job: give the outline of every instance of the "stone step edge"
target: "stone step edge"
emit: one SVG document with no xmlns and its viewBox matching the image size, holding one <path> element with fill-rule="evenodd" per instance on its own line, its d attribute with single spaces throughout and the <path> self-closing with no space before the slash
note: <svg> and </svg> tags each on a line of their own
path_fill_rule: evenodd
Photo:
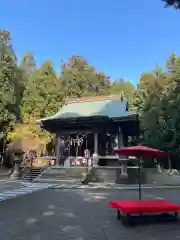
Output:
<svg viewBox="0 0 180 240">
<path fill-rule="evenodd" d="M 127 190 L 138 190 L 138 186 L 125 186 L 121 185 L 117 186 L 109 185 L 91 185 L 75 184 L 69 185 L 71 184 L 54 184 L 54 185 L 49 187 L 49 188 L 56 189 L 88 189 L 110 189 Z M 142 186 L 142 189 L 174 189 L 180 189 L 180 186 L 175 185 L 171 186 L 167 185 L 155 186 L 151 186 L 147 185 L 149 186 Z"/>
<path fill-rule="evenodd" d="M 83 179 L 82 180 L 76 179 L 68 180 L 70 179 L 66 180 L 65 179 L 63 180 L 55 179 L 51 178 L 53 179 L 47 178 L 40 178 L 37 180 L 40 184 L 42 182 L 43 183 L 47 183 L 52 182 L 61 183 L 65 182 L 70 184 L 73 183 L 77 183 L 81 184 L 81 182 Z"/>
</svg>

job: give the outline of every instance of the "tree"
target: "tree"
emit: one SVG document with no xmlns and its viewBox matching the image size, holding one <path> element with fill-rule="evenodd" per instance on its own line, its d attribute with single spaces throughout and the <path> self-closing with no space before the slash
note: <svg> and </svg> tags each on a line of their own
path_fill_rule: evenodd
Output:
<svg viewBox="0 0 180 240">
<path fill-rule="evenodd" d="M 0 31 L 0 139 L 4 137 L 6 134 L 7 129 L 10 127 L 11 123 L 16 117 L 16 106 L 17 108 L 16 102 L 16 98 L 17 82 L 19 77 L 19 73 L 18 68 L 16 64 L 15 57 L 13 53 L 13 52 L 9 50 L 12 49 L 11 45 L 7 41 L 11 39 L 10 35 L 11 34 L 6 31 Z"/>
<path fill-rule="evenodd" d="M 24 124 L 18 123 L 14 126 L 14 127 L 12 131 L 9 131 L 8 136 L 8 140 L 13 143 L 18 143 L 18 144 L 22 151 L 23 151 L 27 154 L 30 150 L 36 151 L 38 157 L 40 157 L 41 153 L 49 142 L 51 141 L 51 137 L 53 137 L 47 132 L 42 130 L 38 127 L 36 123 L 36 119 L 31 119 L 26 123 L 22 123 Z"/>
<path fill-rule="evenodd" d="M 13 141 L 13 143 L 19 139 L 33 148 L 33 143 L 39 150 L 43 146 L 52 141 L 53 135 L 42 131 L 35 125 L 35 120 L 55 114 L 58 110 L 66 101 L 70 97 L 77 97 L 93 95 L 118 95 L 129 100 L 130 110 L 139 113 L 140 117 L 141 138 L 137 141 L 170 152 L 174 159 L 174 163 L 179 160 L 180 148 L 180 64 L 180 57 L 174 53 L 170 55 L 166 63 L 166 71 L 162 70 L 159 66 L 152 71 L 142 73 L 137 86 L 135 86 L 128 81 L 121 78 L 117 81 L 113 81 L 103 72 L 96 71 L 95 67 L 91 66 L 86 59 L 79 55 L 74 55 L 66 62 L 62 65 L 61 74 L 57 75 L 50 60 L 46 60 L 40 67 L 37 67 L 33 56 L 31 52 L 25 54 L 21 61 L 20 65 L 18 65 L 16 56 L 12 46 L 10 33 L 6 30 L 0 30 L 0 141 L 1 149 L 7 135 L 9 141 Z M 171 1 L 165 0 L 168 6 L 172 5 L 179 8 L 178 1 Z"/>
<path fill-rule="evenodd" d="M 102 73 L 96 72 L 94 67 L 90 66 L 86 60 L 82 57 L 78 55 L 73 55 L 62 67 L 61 84 L 67 96 L 75 96 L 79 97 L 83 95 L 88 95 L 90 94 L 97 95 L 106 90 L 110 88 L 110 81 L 108 77 L 106 77 L 104 73 Z"/>
<path fill-rule="evenodd" d="M 5 147 L 7 138 L 8 131 L 13 127 L 15 121 L 20 120 L 20 104 L 22 97 L 22 74 L 21 70 L 17 67 L 17 59 L 12 46 L 10 33 L 6 30 L 0 30 L 0 147 L 1 157 L 4 152 Z"/>
<path fill-rule="evenodd" d="M 133 94 L 135 90 L 135 88 L 131 82 L 129 81 L 127 81 L 122 78 L 121 77 L 118 81 L 114 81 L 111 86 L 106 92 L 106 93 L 114 95 L 121 95 L 121 94 L 127 99 L 131 102 L 132 98 L 133 98 Z"/>
<path fill-rule="evenodd" d="M 160 145 L 161 139 L 161 128 L 160 124 L 161 112 L 161 106 L 162 100 L 166 96 L 168 87 L 169 85 L 169 75 L 165 73 L 160 69 L 162 68 L 157 67 L 156 69 L 151 72 L 142 74 L 139 83 L 138 88 L 133 98 L 133 102 L 132 106 L 140 113 L 141 127 L 142 133 L 143 131 L 144 139 L 145 143 L 162 148 L 161 143 Z"/>
<path fill-rule="evenodd" d="M 165 7 L 169 7 L 172 6 L 176 9 L 180 9 L 180 0 L 163 0 L 161 1 L 165 2 Z"/>
<path fill-rule="evenodd" d="M 143 133 L 143 143 L 147 144 L 153 147 L 159 148 L 166 151 L 170 153 L 173 160 L 173 166 L 177 168 L 179 160 L 179 156 L 180 150 L 179 146 L 180 142 L 180 126 L 179 122 L 180 111 L 179 113 L 180 105 L 180 59 L 173 53 L 167 61 L 167 72 L 158 71 L 156 69 L 152 73 L 143 75 L 140 80 L 140 92 L 143 92 L 144 95 L 143 100 L 143 104 L 140 112 L 141 120 L 141 129 Z"/>
<path fill-rule="evenodd" d="M 23 101 L 21 111 L 22 116 L 25 121 L 30 118 L 33 117 L 38 119 L 41 118 L 55 114 L 64 101 L 64 95 L 59 79 L 56 75 L 53 69 L 53 67 L 51 61 L 47 61 L 42 64 L 40 68 L 31 73 L 26 83 L 23 97 Z"/>
<path fill-rule="evenodd" d="M 17 58 L 13 49 L 11 39 L 12 41 L 12 38 L 10 32 L 7 30 L 2 30 L 4 29 L 0 30 L 0 46 L 1 48 L 3 43 L 6 47 L 6 52 L 11 56 L 12 60 L 14 60 L 16 63 L 17 59 Z"/>
<path fill-rule="evenodd" d="M 26 73 L 33 72 L 31 71 L 35 70 L 36 66 L 35 60 L 31 52 L 28 52 L 28 53 L 24 55 L 21 61 L 20 65 L 21 69 L 23 69 Z"/>
<path fill-rule="evenodd" d="M 138 113 L 142 110 L 144 102 L 144 100 L 143 93 L 140 92 L 138 88 L 136 89 L 135 89 L 132 95 L 132 99 L 130 103 L 130 107 L 131 111 Z"/>
</svg>

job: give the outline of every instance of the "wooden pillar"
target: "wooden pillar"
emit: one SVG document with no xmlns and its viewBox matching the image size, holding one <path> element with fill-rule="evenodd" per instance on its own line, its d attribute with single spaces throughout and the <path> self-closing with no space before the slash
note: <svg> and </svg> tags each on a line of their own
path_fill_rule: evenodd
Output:
<svg viewBox="0 0 180 240">
<path fill-rule="evenodd" d="M 71 155 L 71 144 L 70 146 L 71 137 L 72 136 L 68 135 L 68 157 L 72 156 Z"/>
<path fill-rule="evenodd" d="M 98 133 L 94 133 L 94 153 L 97 153 L 98 155 Z"/>
<path fill-rule="evenodd" d="M 61 165 L 59 164 L 60 158 L 60 150 L 61 140 L 59 135 L 56 135 L 56 161 L 55 165 L 57 166 Z"/>
<path fill-rule="evenodd" d="M 121 127 L 119 127 L 118 132 L 118 148 L 122 147 L 124 145 L 123 142 L 123 135 L 121 129 Z"/>
</svg>

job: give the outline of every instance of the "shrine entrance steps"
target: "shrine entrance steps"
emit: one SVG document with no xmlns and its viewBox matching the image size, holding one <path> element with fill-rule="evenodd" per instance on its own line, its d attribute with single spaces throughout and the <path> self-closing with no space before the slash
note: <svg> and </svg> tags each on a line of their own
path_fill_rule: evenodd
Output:
<svg viewBox="0 0 180 240">
<path fill-rule="evenodd" d="M 37 167 L 30 170 L 30 168 L 28 172 L 25 176 L 23 176 L 22 180 L 25 181 L 33 181 L 39 176 L 41 172 L 41 168 L 37 168 Z"/>
<path fill-rule="evenodd" d="M 80 183 L 85 179 L 88 172 L 88 171 L 87 167 L 67 167 L 57 166 L 53 166 L 48 168 L 43 172 L 38 180 L 38 182 L 46 182 L 57 183 L 59 182 L 60 184 L 65 183 L 71 183 L 69 184 L 76 183 Z"/>
<path fill-rule="evenodd" d="M 48 167 L 48 165 L 46 165 L 42 167 L 37 167 L 27 168 L 21 179 L 21 180 L 26 181 L 38 182 L 38 180 L 43 173 Z"/>
<path fill-rule="evenodd" d="M 96 183 L 107 183 L 126 184 L 134 184 L 137 182 L 126 176 L 121 175 L 121 168 L 119 167 L 105 167 L 99 166 L 91 168 L 75 166 L 71 167 L 57 166 L 51 166 L 53 167 L 48 167 L 40 176 L 38 180 L 38 182 L 47 182 L 63 184 L 64 183 L 74 184 L 75 183 L 81 184 Z"/>
</svg>

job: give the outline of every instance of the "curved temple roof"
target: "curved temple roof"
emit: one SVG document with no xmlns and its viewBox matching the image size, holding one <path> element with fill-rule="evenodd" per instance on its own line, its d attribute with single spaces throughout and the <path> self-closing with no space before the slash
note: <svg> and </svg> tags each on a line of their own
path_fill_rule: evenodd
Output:
<svg viewBox="0 0 180 240">
<path fill-rule="evenodd" d="M 90 97 L 75 99 L 70 100 L 66 105 L 65 105 L 54 115 L 40 120 L 40 122 L 43 121 L 56 119 L 77 118 L 85 117 L 102 116 L 106 116 L 114 120 L 122 118 L 132 117 L 137 115 L 137 114 L 130 112 L 127 111 L 127 101 L 123 100 L 122 100 L 120 96 L 103 96 L 99 97 Z"/>
</svg>

